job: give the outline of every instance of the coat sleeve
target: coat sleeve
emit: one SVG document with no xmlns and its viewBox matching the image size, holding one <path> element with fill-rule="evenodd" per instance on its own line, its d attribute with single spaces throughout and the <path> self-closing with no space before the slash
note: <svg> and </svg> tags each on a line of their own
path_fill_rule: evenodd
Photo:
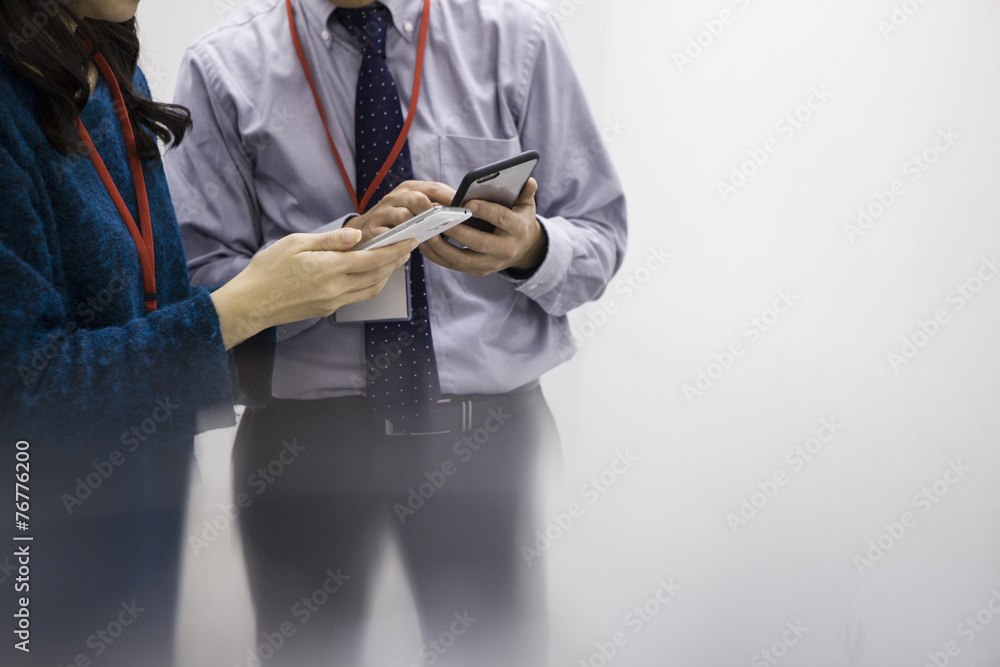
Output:
<svg viewBox="0 0 1000 667">
<path fill-rule="evenodd" d="M 208 292 L 195 289 L 188 298 L 118 325 L 88 329 L 86 312 L 69 312 L 57 285 L 68 279 L 50 240 L 51 210 L 28 165 L 19 164 L 5 148 L 0 146 L 0 172 L 5 203 L 0 209 L 0 396 L 2 415 L 0 422 L 5 447 L 17 440 L 29 440 L 42 461 L 84 461 L 126 444 L 156 444 L 192 437 L 198 411 L 232 402 L 234 361 L 224 348 L 217 315 Z"/>
</svg>

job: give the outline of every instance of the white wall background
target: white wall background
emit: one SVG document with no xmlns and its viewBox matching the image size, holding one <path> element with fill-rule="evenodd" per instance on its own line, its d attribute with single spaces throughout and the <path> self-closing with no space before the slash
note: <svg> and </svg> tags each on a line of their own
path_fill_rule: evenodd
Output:
<svg viewBox="0 0 1000 667">
<path fill-rule="evenodd" d="M 1000 257 L 999 199 L 1000 5 L 993 0 L 715 0 L 708 2 L 633 0 L 553 0 L 598 119 L 610 127 L 608 144 L 629 194 L 631 237 L 627 264 L 603 301 L 573 315 L 583 348 L 577 358 L 545 379 L 564 437 L 564 472 L 550 483 L 552 514 L 580 501 L 584 514 L 548 548 L 554 665 L 886 667 L 996 667 L 1000 658 L 1000 600 L 1000 424 L 997 340 L 1000 330 L 1000 278 L 990 262 Z M 180 640 L 184 666 L 245 664 L 252 630 L 235 531 L 229 531 L 187 563 Z M 145 0 L 140 10 L 147 71 L 156 93 L 169 99 L 181 51 L 241 0 Z M 389 554 L 373 617 L 371 665 L 409 665 L 421 643 L 398 570 Z M 194 490 L 191 535 L 227 498 L 229 433 L 217 433 L 198 444 L 205 481 Z M 609 467 L 619 450 L 639 460 L 591 505 L 580 486 Z M 835 436 L 807 461 L 793 453 L 817 434 L 824 420 L 837 424 Z M 877 209 L 898 179 L 896 199 L 878 219 L 849 233 L 861 207 Z M 736 168 L 753 174 L 725 200 L 717 188 Z M 666 605 L 648 601 L 671 579 L 680 589 Z M 919 346 L 912 358 L 893 367 L 888 354 L 903 355 L 904 337 Z M 759 505 L 744 526 L 731 523 L 744 500 Z M 665 267 L 647 268 L 653 248 L 671 255 Z M 776 149 L 760 167 L 746 162 L 766 145 Z M 783 315 L 768 310 L 782 292 L 792 304 Z M 798 109 L 803 120 L 793 134 L 781 120 Z M 913 155 L 935 160 L 915 178 Z M 619 646 L 609 661 L 599 651 L 618 634 Z M 684 395 L 703 370 L 702 395 Z M 644 621 L 632 610 L 648 604 Z M 741 356 L 724 354 L 740 342 Z"/>
</svg>

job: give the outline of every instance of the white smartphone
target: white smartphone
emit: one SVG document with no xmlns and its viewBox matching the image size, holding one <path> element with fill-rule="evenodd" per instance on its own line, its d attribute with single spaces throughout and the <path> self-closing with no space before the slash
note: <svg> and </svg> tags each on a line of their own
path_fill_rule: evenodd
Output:
<svg viewBox="0 0 1000 667">
<path fill-rule="evenodd" d="M 408 239 L 415 239 L 421 243 L 472 217 L 472 212 L 463 207 L 435 206 L 382 234 L 352 248 L 351 251 L 355 251 L 378 248 Z"/>
</svg>

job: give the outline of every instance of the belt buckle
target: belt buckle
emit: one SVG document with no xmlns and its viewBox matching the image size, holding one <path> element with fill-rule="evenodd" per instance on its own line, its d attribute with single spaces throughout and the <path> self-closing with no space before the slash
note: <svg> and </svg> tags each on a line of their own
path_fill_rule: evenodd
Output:
<svg viewBox="0 0 1000 667">
<path fill-rule="evenodd" d="M 388 436 L 406 436 L 429 435 L 441 435 L 451 433 L 451 429 L 442 431 L 420 432 L 416 432 L 408 433 L 400 431 L 396 431 L 391 421 L 387 419 L 385 421 L 385 434 Z M 461 401 L 462 415 L 462 421 L 461 432 L 472 430 L 473 418 L 473 401 L 469 400 L 465 401 Z M 449 403 L 453 400 L 449 398 L 437 400 L 437 405 Z"/>
</svg>

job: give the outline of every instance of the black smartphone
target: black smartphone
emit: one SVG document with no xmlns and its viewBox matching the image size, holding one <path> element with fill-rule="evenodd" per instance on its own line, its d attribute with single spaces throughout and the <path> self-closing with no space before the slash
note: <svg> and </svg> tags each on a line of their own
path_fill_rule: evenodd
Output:
<svg viewBox="0 0 1000 667">
<path fill-rule="evenodd" d="M 476 199 L 502 205 L 508 208 L 512 207 L 536 167 L 540 157 L 538 151 L 530 150 L 518 155 L 468 172 L 462 180 L 451 205 L 457 207 L 463 207 L 469 201 Z M 463 223 L 481 231 L 492 232 L 494 225 L 477 218 L 472 218 Z"/>
</svg>

